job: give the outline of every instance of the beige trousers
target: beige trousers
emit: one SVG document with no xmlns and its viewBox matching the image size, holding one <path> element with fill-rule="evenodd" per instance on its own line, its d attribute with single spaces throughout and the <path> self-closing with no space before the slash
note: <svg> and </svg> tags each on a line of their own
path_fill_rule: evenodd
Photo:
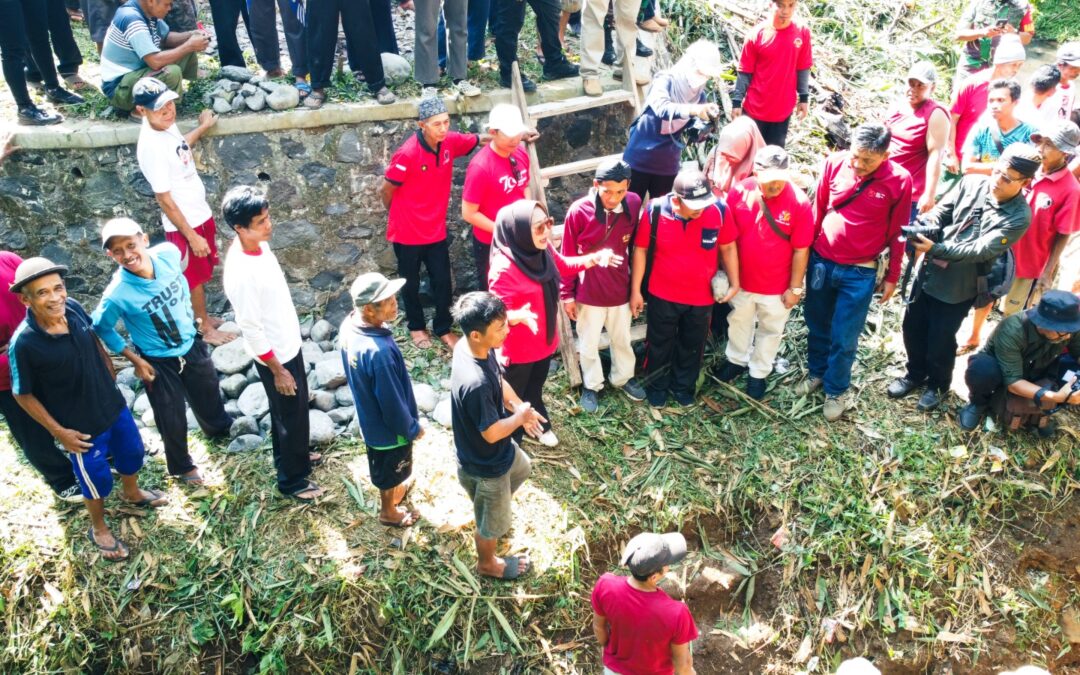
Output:
<svg viewBox="0 0 1080 675">
<path fill-rule="evenodd" d="M 602 330 L 606 330 L 610 340 L 611 365 L 610 378 L 612 385 L 617 388 L 621 387 L 634 375 L 635 357 L 632 347 L 630 331 L 632 315 L 628 303 L 614 307 L 598 307 L 577 303 L 578 316 L 577 327 L 580 361 L 584 388 L 596 391 L 602 390 L 604 381 L 602 367 L 599 355 L 599 345 Z"/>
<path fill-rule="evenodd" d="M 604 48 L 604 22 L 610 0 L 584 0 L 581 13 L 580 51 L 581 49 L 580 72 L 582 77 L 597 77 Z M 615 41 L 618 54 L 634 55 L 636 51 L 637 17 L 640 8 L 641 0 L 611 0 L 614 4 L 615 32 Z"/>
<path fill-rule="evenodd" d="M 784 306 L 781 295 L 763 295 L 740 290 L 730 302 L 732 310 L 728 318 L 728 341 L 726 352 L 728 361 L 741 366 L 749 366 L 750 377 L 765 378 L 772 372 L 773 364 L 780 345 L 785 324 L 791 311 Z"/>
</svg>

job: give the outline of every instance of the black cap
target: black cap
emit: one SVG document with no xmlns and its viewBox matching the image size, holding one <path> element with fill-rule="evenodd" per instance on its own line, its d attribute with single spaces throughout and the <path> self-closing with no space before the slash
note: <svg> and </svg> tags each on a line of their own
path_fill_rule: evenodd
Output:
<svg viewBox="0 0 1080 675">
<path fill-rule="evenodd" d="M 675 178 L 672 190 L 687 208 L 694 210 L 703 209 L 716 202 L 716 198 L 708 184 L 705 175 L 701 171 L 694 169 L 681 171 Z"/>
<path fill-rule="evenodd" d="M 686 539 L 678 532 L 665 534 L 651 533 L 641 533 L 630 540 L 626 547 L 620 560 L 620 564 L 627 566 L 636 577 L 647 577 L 662 570 L 666 566 L 679 562 L 687 555 Z"/>
<path fill-rule="evenodd" d="M 1035 309 L 1028 310 L 1027 317 L 1037 327 L 1047 330 L 1064 333 L 1073 333 L 1080 332 L 1080 298 L 1073 294 L 1062 290 L 1050 290 L 1045 293 Z"/>
</svg>

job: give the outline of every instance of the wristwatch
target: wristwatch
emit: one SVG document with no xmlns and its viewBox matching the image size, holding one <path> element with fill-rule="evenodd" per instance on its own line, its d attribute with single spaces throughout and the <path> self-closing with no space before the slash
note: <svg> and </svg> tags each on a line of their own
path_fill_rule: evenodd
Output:
<svg viewBox="0 0 1080 675">
<path fill-rule="evenodd" d="M 1037 407 L 1042 408 L 1042 398 L 1048 391 L 1045 387 L 1041 387 L 1035 394 L 1033 397 L 1034 402 L 1036 403 Z"/>
<path fill-rule="evenodd" d="M 791 293 L 797 297 L 801 297 L 804 292 L 804 287 L 793 287 L 789 289 Z"/>
</svg>

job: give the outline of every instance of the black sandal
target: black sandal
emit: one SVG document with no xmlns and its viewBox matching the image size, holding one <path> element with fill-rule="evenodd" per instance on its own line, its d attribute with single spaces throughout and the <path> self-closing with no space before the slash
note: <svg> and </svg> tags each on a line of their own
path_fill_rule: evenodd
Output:
<svg viewBox="0 0 1080 675">
<path fill-rule="evenodd" d="M 319 497 L 301 497 L 300 495 L 303 493 L 315 490 L 322 489 L 317 484 L 309 480 L 304 486 L 290 493 L 285 493 L 285 496 L 305 504 L 310 504 L 315 502 Z"/>
</svg>

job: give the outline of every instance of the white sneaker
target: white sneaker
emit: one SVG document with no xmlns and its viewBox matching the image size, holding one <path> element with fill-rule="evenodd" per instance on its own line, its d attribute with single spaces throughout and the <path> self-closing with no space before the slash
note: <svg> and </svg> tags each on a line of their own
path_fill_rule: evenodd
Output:
<svg viewBox="0 0 1080 675">
<path fill-rule="evenodd" d="M 474 97 L 482 94 L 482 90 L 468 79 L 463 79 L 454 84 L 455 88 L 462 96 L 469 97 Z"/>
<path fill-rule="evenodd" d="M 438 88 L 431 86 L 424 86 L 422 90 L 421 96 L 421 100 L 431 98 L 438 97 Z"/>
</svg>

